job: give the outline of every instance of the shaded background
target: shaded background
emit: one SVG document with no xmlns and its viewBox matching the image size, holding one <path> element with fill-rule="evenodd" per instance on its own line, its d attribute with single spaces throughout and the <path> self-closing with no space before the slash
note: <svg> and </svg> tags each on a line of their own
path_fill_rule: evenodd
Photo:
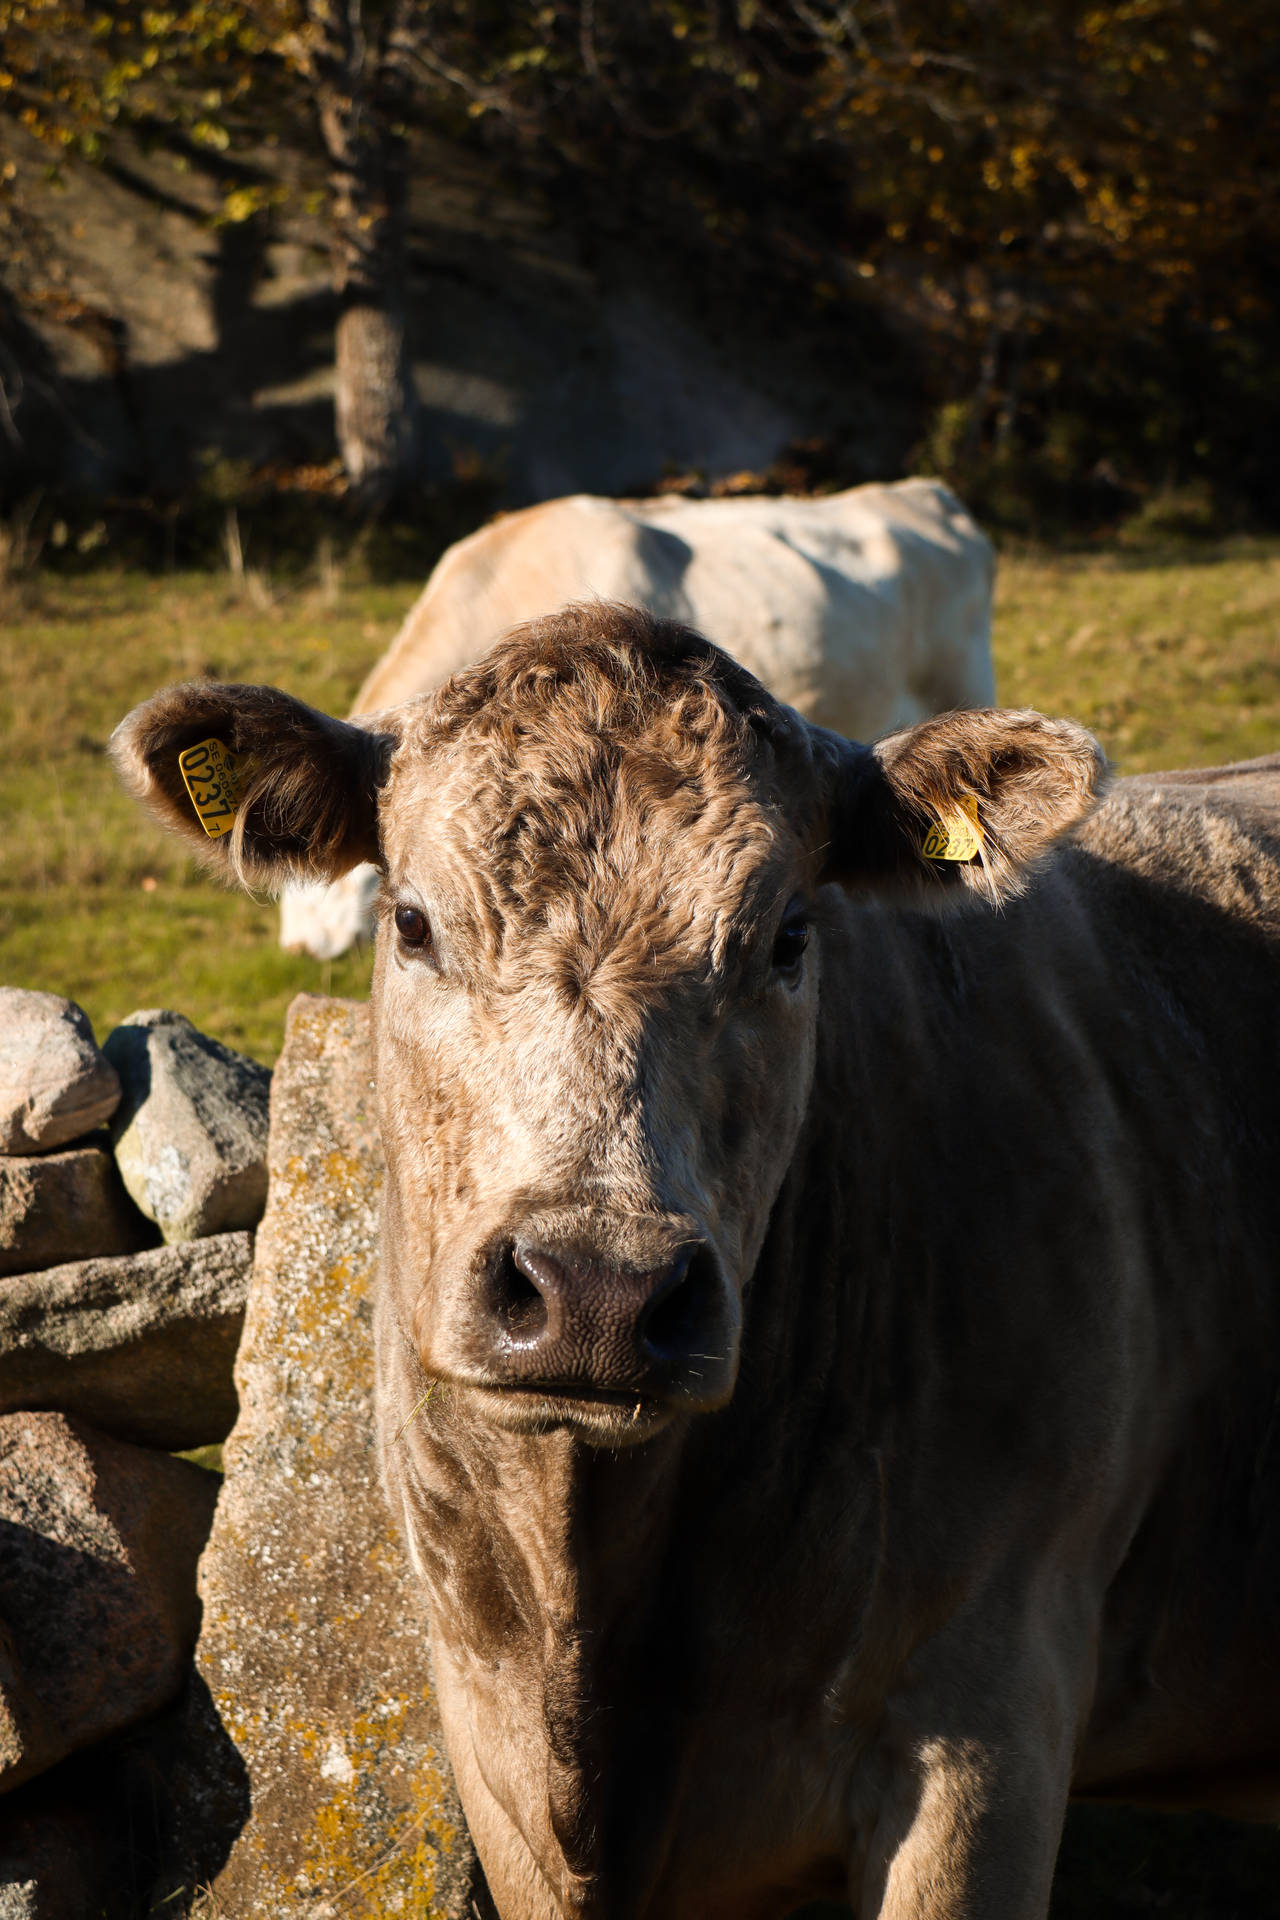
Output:
<svg viewBox="0 0 1280 1920">
<path fill-rule="evenodd" d="M 416 516 L 440 489 L 479 482 L 503 506 L 577 489 L 641 492 L 665 484 L 827 485 L 925 468 L 952 480 L 985 518 L 1019 530 L 1104 529 L 1144 515 L 1188 531 L 1273 525 L 1280 514 L 1279 68 L 1272 9 L 1261 0 L 1139 0 L 1111 9 L 1058 0 L 1007 8 L 975 0 L 553 0 L 539 6 L 452 0 L 206 0 L 166 13 L 123 0 L 0 0 L 0 213 L 7 247 L 0 293 L 0 494 L 58 494 L 74 541 L 91 533 L 93 504 L 180 516 L 191 498 L 301 491 Z"/>
</svg>

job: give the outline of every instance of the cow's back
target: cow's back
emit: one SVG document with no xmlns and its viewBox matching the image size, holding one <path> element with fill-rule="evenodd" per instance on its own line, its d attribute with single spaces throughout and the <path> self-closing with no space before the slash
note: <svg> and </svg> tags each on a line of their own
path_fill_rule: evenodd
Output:
<svg viewBox="0 0 1280 1920">
<path fill-rule="evenodd" d="M 891 485 L 867 485 L 821 498 L 734 497 L 708 501 L 660 499 L 643 508 L 649 526 L 685 540 L 690 554 L 676 604 L 661 610 L 705 632 L 751 670 L 780 698 L 823 726 L 865 740 L 953 707 L 991 705 L 996 697 L 990 654 L 991 597 L 994 565 L 991 546 L 953 493 L 935 481 L 911 480 Z"/>
<path fill-rule="evenodd" d="M 1215 767 L 1156 772 L 1132 776 L 1122 783 L 1122 788 L 1150 792 L 1202 806 L 1211 812 L 1236 816 L 1241 822 L 1270 836 L 1280 835 L 1280 753 Z"/>
<path fill-rule="evenodd" d="M 1076 842 L 1126 870 L 1142 875 L 1224 916 L 1241 929 L 1255 925 L 1266 937 L 1280 938 L 1280 754 L 1217 767 L 1139 774 L 1117 781 L 1104 807 L 1074 835 Z"/>
</svg>

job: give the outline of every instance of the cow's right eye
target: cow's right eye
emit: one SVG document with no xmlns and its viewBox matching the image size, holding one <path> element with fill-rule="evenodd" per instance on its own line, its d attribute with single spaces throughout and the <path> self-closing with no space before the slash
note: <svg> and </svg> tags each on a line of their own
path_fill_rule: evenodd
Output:
<svg viewBox="0 0 1280 1920">
<path fill-rule="evenodd" d="M 397 931 L 404 945 L 418 951 L 429 949 L 431 945 L 431 929 L 426 916 L 417 908 L 403 904 L 396 907 L 394 918 Z"/>
</svg>

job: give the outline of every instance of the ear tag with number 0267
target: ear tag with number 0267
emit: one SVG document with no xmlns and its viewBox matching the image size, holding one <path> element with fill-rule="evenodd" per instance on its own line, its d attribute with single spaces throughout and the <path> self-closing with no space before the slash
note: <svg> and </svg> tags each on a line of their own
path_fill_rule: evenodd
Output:
<svg viewBox="0 0 1280 1920">
<path fill-rule="evenodd" d="M 922 851 L 926 858 L 937 861 L 963 863 L 971 861 L 981 854 L 983 846 L 983 835 L 976 798 L 966 794 L 958 800 L 955 806 L 932 825 L 924 841 Z"/>
<path fill-rule="evenodd" d="M 218 838 L 234 827 L 243 785 L 244 756 L 233 753 L 218 739 L 210 738 L 184 750 L 178 757 L 180 770 L 193 805 L 206 834 Z"/>
</svg>

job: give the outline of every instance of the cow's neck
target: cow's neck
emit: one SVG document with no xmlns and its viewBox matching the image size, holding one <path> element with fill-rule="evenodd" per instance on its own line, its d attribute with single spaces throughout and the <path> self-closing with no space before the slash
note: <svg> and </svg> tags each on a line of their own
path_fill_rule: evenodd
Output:
<svg viewBox="0 0 1280 1920">
<path fill-rule="evenodd" d="M 502 1673 L 501 1739 L 509 1741 L 509 1755 L 478 1754 L 498 1800 L 540 1802 L 571 1878 L 589 1879 L 597 1873 L 605 1829 L 594 1783 L 614 1771 L 603 1763 L 619 1717 L 600 1712 L 601 1701 L 616 1698 L 659 1606 L 685 1435 L 677 1431 L 616 1454 L 585 1446 L 565 1431 L 523 1437 L 480 1424 L 466 1405 L 443 1390 L 389 1452 L 388 1475 L 430 1595 L 438 1659 L 473 1698 L 472 1726 L 494 1726 L 483 1699 Z M 518 1764 L 542 1775 L 508 1798 L 505 1770 Z M 532 1851 L 540 1855 L 548 1836 L 528 1832 Z"/>
<path fill-rule="evenodd" d="M 564 1431 L 526 1438 L 478 1424 L 463 1402 L 439 1393 L 396 1450 L 406 1485 L 404 1512 L 430 1592 L 438 1658 L 466 1691 L 473 1738 L 507 1742 L 526 1770 L 519 1784 L 502 1776 L 510 1756 L 479 1754 L 488 1785 L 508 1809 L 540 1804 L 548 1831 L 524 1834 L 535 1856 L 558 1850 L 569 1886 L 601 1888 L 602 1905 L 563 1899 L 564 1912 L 622 1912 L 616 1889 L 626 1886 L 628 1904 L 657 1879 L 678 1814 L 692 1721 L 716 1744 L 714 1703 L 768 1685 L 771 1658 L 781 1687 L 795 1683 L 768 1649 L 751 1645 L 760 1618 L 775 1648 L 788 1632 L 790 1600 L 786 1569 L 794 1545 L 812 1533 L 814 1506 L 831 1505 L 822 1534 L 840 1526 L 848 1548 L 853 1510 L 866 1507 L 864 1541 L 826 1619 L 816 1606 L 804 1640 L 805 1688 L 819 1698 L 849 1657 L 850 1618 L 864 1608 L 874 1578 L 877 1519 L 874 1465 L 861 1475 L 829 1453 L 834 1432 L 825 1377 L 840 1346 L 835 1329 L 820 1324 L 831 1298 L 815 1303 L 801 1344 L 783 1280 L 784 1245 L 762 1266 L 750 1312 L 754 1353 L 776 1355 L 777 1366 L 751 1365 L 726 1412 L 679 1423 L 647 1444 L 615 1453 L 585 1446 Z"/>
<path fill-rule="evenodd" d="M 909 1612 L 889 1588 L 882 1502 L 895 1422 L 908 1421 L 929 1376 L 915 1365 L 896 1289 L 872 1282 L 893 1264 L 881 1237 L 893 1168 L 929 1155 L 927 1075 L 917 1075 L 920 1109 L 905 1091 L 888 1123 L 873 1095 L 885 1063 L 832 1044 L 819 1046 L 818 1090 L 746 1296 L 742 1370 L 729 1408 L 679 1424 L 648 1444 L 610 1455 L 561 1433 L 525 1438 L 497 1432 L 439 1393 L 397 1451 L 406 1487 L 404 1510 L 430 1590 L 436 1640 L 459 1683 L 476 1739 L 522 1748 L 527 1766 L 521 1781 L 487 1781 L 507 1810 L 540 1808 L 545 1831 L 525 1834 L 538 1859 L 558 1850 L 570 1885 L 604 1887 L 598 1902 L 561 1898 L 561 1911 L 613 1915 L 646 1910 L 640 1890 L 661 1876 L 663 1848 L 680 1846 L 681 1806 L 693 1795 L 703 1829 L 715 1831 L 705 1783 L 714 1774 L 726 1798 L 770 1795 L 778 1829 L 793 1780 L 797 1821 L 811 1819 L 821 1849 L 823 1772 L 837 1778 L 871 1725 L 882 1670 L 899 1662 Z M 814 1771 L 802 1781 L 803 1756 L 786 1752 L 785 1726 L 829 1727 L 830 1751 L 810 1736 Z M 893 1002 L 896 974 L 886 969 L 884 1023 L 898 1049 L 910 1023 Z M 383 1406 L 410 1406 L 415 1390 L 406 1372 Z M 804 1633 L 794 1630 L 797 1580 L 805 1592 Z M 741 1805 L 724 1831 L 743 1829 Z"/>
</svg>

